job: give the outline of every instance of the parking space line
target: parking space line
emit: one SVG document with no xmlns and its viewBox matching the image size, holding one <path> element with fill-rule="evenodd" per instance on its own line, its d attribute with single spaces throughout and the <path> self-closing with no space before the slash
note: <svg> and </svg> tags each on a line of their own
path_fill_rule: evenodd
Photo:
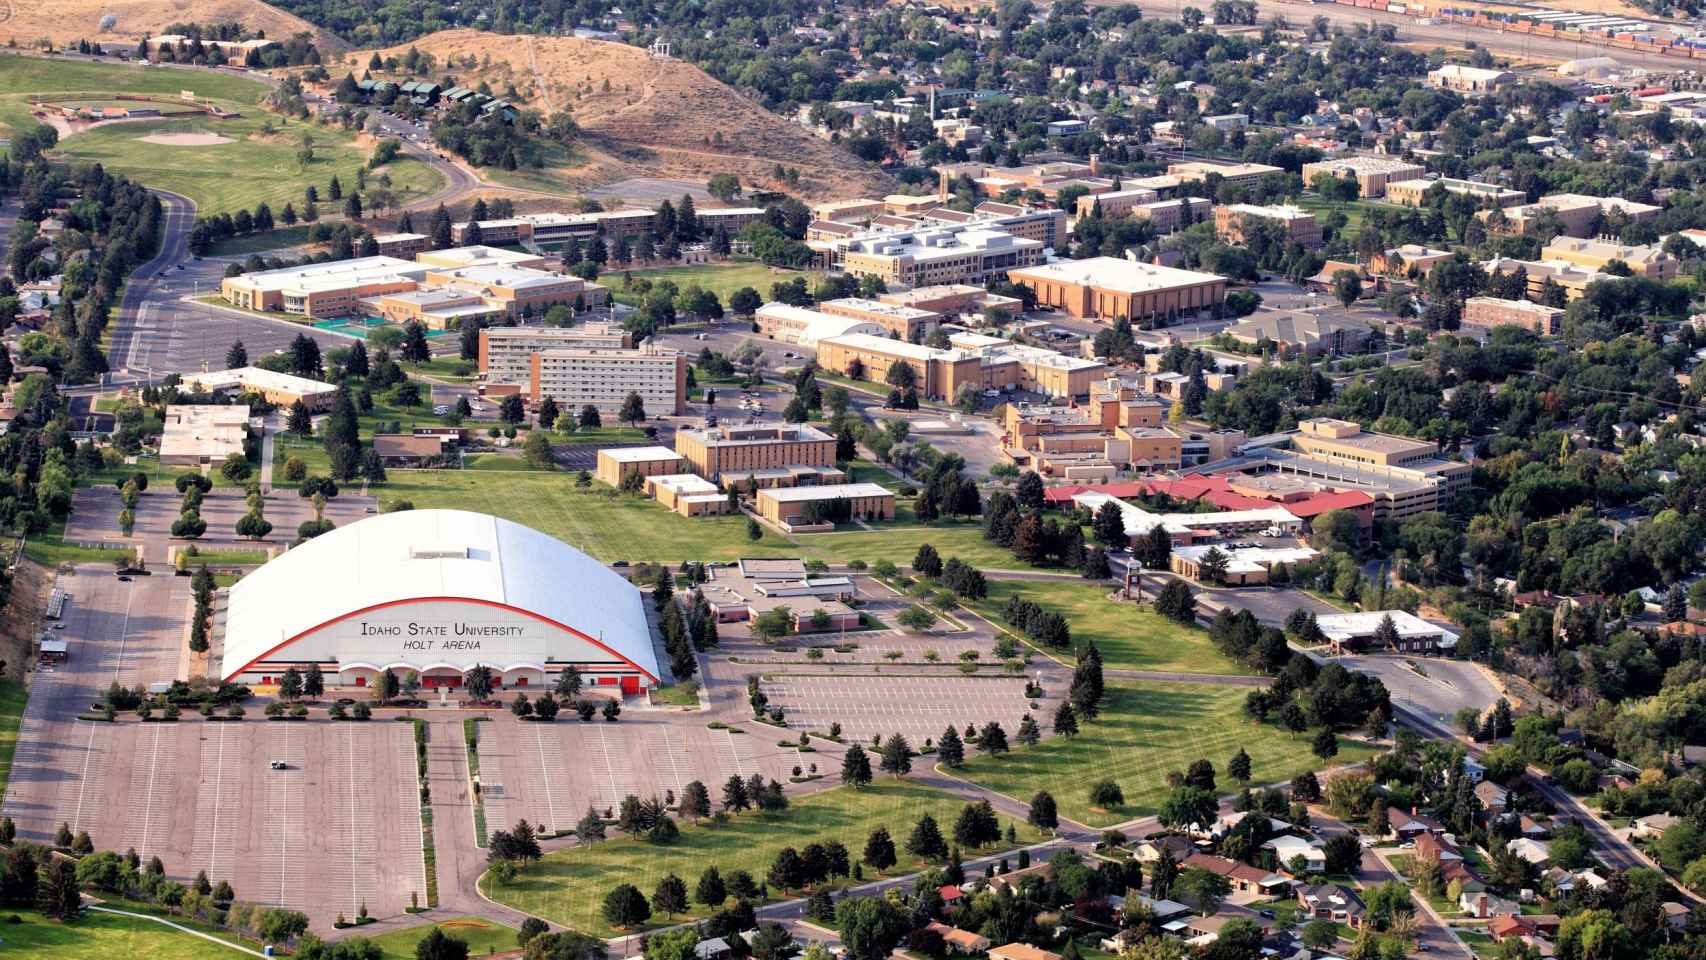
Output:
<svg viewBox="0 0 1706 960">
<path fill-rule="evenodd" d="M 609 802 L 614 805 L 619 805 L 626 795 L 618 791 L 613 764 L 610 755 L 609 746 L 605 725 L 596 726 L 599 736 L 601 751 L 604 761 L 607 787 L 609 791 Z"/>
<path fill-rule="evenodd" d="M 536 745 L 538 750 L 540 763 L 538 769 L 540 777 L 543 783 L 547 804 L 547 809 L 551 822 L 550 829 L 554 832 L 561 821 L 557 817 L 553 793 L 551 789 L 549 773 L 550 768 L 547 763 L 543 740 L 542 725 L 534 725 Z"/>
<path fill-rule="evenodd" d="M 673 789 L 679 801 L 685 782 L 682 778 L 677 760 L 677 746 L 674 733 L 669 726 L 660 727 L 660 736 L 663 741 L 665 754 L 668 758 L 673 779 Z"/>
</svg>

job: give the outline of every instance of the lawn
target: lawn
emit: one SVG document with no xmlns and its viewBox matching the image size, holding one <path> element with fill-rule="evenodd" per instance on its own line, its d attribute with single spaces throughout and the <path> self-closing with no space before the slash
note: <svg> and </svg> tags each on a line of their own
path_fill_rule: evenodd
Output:
<svg viewBox="0 0 1706 960">
<path fill-rule="evenodd" d="M 402 363 L 403 368 L 410 373 L 447 382 L 468 383 L 474 380 L 475 362 L 455 357 L 433 358 L 425 363 Z"/>
<path fill-rule="evenodd" d="M 98 957 L 145 957 L 149 960 L 232 960 L 245 954 L 148 920 L 90 911 L 72 924 L 61 924 L 33 911 L 16 911 L 24 923 L 0 925 L 0 940 L 8 953 L 44 960 L 85 960 Z M 199 925 L 176 919 L 182 924 L 200 929 Z M 244 944 L 253 950 L 259 945 Z"/>
<path fill-rule="evenodd" d="M 183 90 L 194 90 L 198 96 L 226 100 L 252 109 L 268 91 L 265 85 L 252 80 L 209 70 L 188 70 L 48 59 L 10 54 L 0 59 L 0 123 L 10 126 L 23 122 L 35 122 L 28 112 L 27 97 L 34 96 L 68 101 L 92 97 L 109 98 L 114 94 L 157 94 L 176 99 Z"/>
<path fill-rule="evenodd" d="M 1330 201 L 1312 193 L 1306 193 L 1297 198 L 1296 205 L 1305 210 L 1314 214 L 1318 220 L 1324 219 L 1327 214 L 1335 210 L 1342 212 L 1346 217 L 1347 223 L 1340 231 L 1340 236 L 1347 237 L 1353 236 L 1360 228 L 1362 222 L 1370 210 L 1388 206 L 1364 200 L 1346 202 Z"/>
<path fill-rule="evenodd" d="M 42 532 L 30 534 L 25 542 L 24 554 L 34 561 L 53 569 L 62 563 L 110 563 L 119 555 L 118 551 L 63 543 L 64 524 L 61 520 Z"/>
<path fill-rule="evenodd" d="M 771 285 L 800 276 L 805 277 L 810 287 L 823 275 L 818 271 L 806 271 L 767 266 L 757 262 L 740 262 L 629 270 L 609 269 L 601 282 L 610 288 L 615 299 L 623 303 L 638 304 L 639 296 L 625 289 L 625 277 L 655 281 L 669 280 L 684 289 L 692 283 L 716 294 L 726 308 L 730 296 L 739 288 L 750 286 L 768 301 Z"/>
<path fill-rule="evenodd" d="M 14 679 L 0 680 L 0 796 L 3 796 L 9 779 L 9 774 L 16 748 L 22 713 L 27 699 L 27 693 L 23 685 Z M 21 669 L 15 665 L 14 670 Z"/>
<path fill-rule="evenodd" d="M 901 849 L 914 824 L 925 812 L 933 816 L 948 837 L 965 801 L 906 780 L 883 779 L 862 790 L 841 787 L 796 800 L 783 814 L 742 814 L 721 825 L 683 826 L 680 839 L 670 846 L 656 846 L 640 839 L 624 838 L 552 852 L 507 887 L 498 887 L 485 877 L 481 890 L 501 903 L 600 937 L 615 934 L 599 914 L 604 895 L 618 883 L 631 883 L 649 896 L 660 879 L 671 872 L 685 880 L 691 892 L 701 871 L 716 864 L 726 880 L 734 869 L 745 869 L 761 884 L 776 853 L 782 848 L 839 839 L 857 859 L 871 830 L 885 826 L 894 838 L 901 861 L 891 873 L 908 873 L 921 866 Z M 1013 823 L 1024 843 L 1040 839 L 1033 827 Z M 707 909 L 695 902 L 692 917 L 703 917 Z M 676 923 L 690 918 L 678 914 Z"/>
<path fill-rule="evenodd" d="M 207 256 L 220 256 L 247 255 L 253 253 L 269 252 L 309 243 L 310 226 L 299 224 L 295 226 L 279 226 L 272 230 L 257 232 L 220 241 L 209 247 Z"/>
<path fill-rule="evenodd" d="M 1026 802 L 1040 789 L 1053 794 L 1062 815 L 1092 826 L 1106 826 L 1156 811 L 1168 793 L 1167 773 L 1185 770 L 1192 761 L 1206 757 L 1220 772 L 1240 746 L 1249 753 L 1256 783 L 1284 781 L 1297 773 L 1325 766 L 1311 753 L 1309 734 L 1292 735 L 1272 725 L 1255 726 L 1242 716 L 1241 706 L 1250 688 L 1133 681 L 1109 678 L 1102 716 L 1073 737 L 1050 737 L 1037 746 L 993 758 L 979 756 L 958 773 L 968 779 Z M 1091 808 L 1087 796 L 1091 774 L 1113 780 L 1122 788 L 1125 806 L 1105 811 Z M 1373 750 L 1344 740 L 1334 763 L 1352 762 L 1373 755 Z M 1221 792 L 1231 792 L 1236 783 L 1221 773 Z"/>
<path fill-rule="evenodd" d="M 417 943 L 434 929 L 440 929 L 447 935 L 469 944 L 469 957 L 478 957 L 517 950 L 516 929 L 480 917 L 455 917 L 432 926 L 414 927 L 371 938 L 372 943 L 379 947 L 383 960 L 415 960 Z"/>
<path fill-rule="evenodd" d="M 955 556 L 981 569 L 1034 569 L 1030 565 L 1014 557 L 1011 551 L 983 538 L 980 523 L 968 522 L 931 526 L 876 524 L 876 531 L 865 531 L 853 525 L 844 526 L 845 532 L 795 535 L 801 555 L 808 559 L 820 559 L 833 565 L 857 559 L 872 563 L 880 559 L 889 559 L 904 568 L 909 564 L 922 544 L 931 543 L 944 560 Z"/>
<path fill-rule="evenodd" d="M 347 192 L 355 188 L 358 169 L 365 165 L 367 151 L 341 130 L 263 113 L 250 105 L 242 118 L 223 120 L 165 120 L 105 125 L 60 141 L 57 152 L 73 160 L 100 161 L 107 169 L 189 197 L 197 203 L 199 216 L 253 207 L 266 200 L 277 213 L 287 201 L 302 205 L 305 186 L 316 185 L 323 199 L 328 196 L 327 185 L 335 174 Z M 422 162 L 405 156 L 373 172 L 388 174 L 399 202 L 407 202 L 435 192 L 444 182 L 438 173 Z M 180 146 L 140 143 L 144 136 L 180 132 L 217 133 L 233 142 L 204 146 Z M 314 159 L 303 167 L 297 157 L 304 132 L 313 138 Z M 321 212 L 341 212 L 341 202 L 322 199 Z"/>
<path fill-rule="evenodd" d="M 1204 630 L 1179 625 L 1158 615 L 1147 607 L 1140 609 L 1107 600 L 1111 583 L 990 581 L 988 599 L 976 608 L 992 621 L 1000 623 L 1001 611 L 1010 596 L 1016 594 L 1066 616 L 1071 627 L 1074 644 L 1092 640 L 1098 645 L 1107 666 L 1130 669 L 1236 675 L 1250 672 L 1216 651 Z"/>
<path fill-rule="evenodd" d="M 514 471 L 391 471 L 388 481 L 377 490 L 382 505 L 408 499 L 418 508 L 453 508 L 489 513 L 532 527 L 575 546 L 604 562 L 620 559 L 632 561 L 732 560 L 744 557 L 796 556 L 800 551 L 770 530 L 756 543 L 747 540 L 745 518 L 736 516 L 687 518 L 674 514 L 650 498 L 618 493 L 601 484 L 579 489 L 568 472 Z"/>
</svg>

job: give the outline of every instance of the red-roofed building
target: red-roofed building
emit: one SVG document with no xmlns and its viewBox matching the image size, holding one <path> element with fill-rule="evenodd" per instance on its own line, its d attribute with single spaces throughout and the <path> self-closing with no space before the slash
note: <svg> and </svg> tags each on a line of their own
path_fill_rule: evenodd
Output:
<svg viewBox="0 0 1706 960">
<path fill-rule="evenodd" d="M 963 892 L 960 887 L 954 884 L 947 884 L 939 887 L 938 892 L 945 906 L 952 906 L 959 902 L 964 896 Z"/>
</svg>

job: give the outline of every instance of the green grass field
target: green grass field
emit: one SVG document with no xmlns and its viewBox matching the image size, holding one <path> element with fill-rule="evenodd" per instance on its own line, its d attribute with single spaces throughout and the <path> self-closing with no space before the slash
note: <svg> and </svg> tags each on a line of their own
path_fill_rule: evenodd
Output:
<svg viewBox="0 0 1706 960">
<path fill-rule="evenodd" d="M 23 685 L 14 679 L 0 680 L 0 795 L 4 795 L 16 749 L 22 714 L 28 696 Z"/>
<path fill-rule="evenodd" d="M 401 365 L 410 373 L 448 382 L 466 383 L 474 381 L 475 361 L 464 360 L 459 357 L 433 358 L 425 363 L 405 363 Z"/>
<path fill-rule="evenodd" d="M 152 960 L 230 960 L 246 956 L 241 952 L 148 920 L 90 911 L 72 924 L 61 924 L 33 911 L 16 911 L 24 923 L 0 925 L 0 943 L 7 954 L 39 960 L 87 960 L 91 958 L 134 957 Z M 215 934 L 256 951 L 260 945 L 236 940 L 225 933 Z M 175 921 L 196 929 L 203 929 L 200 925 L 179 919 Z"/>
<path fill-rule="evenodd" d="M 630 275 L 636 279 L 647 279 L 654 282 L 668 280 L 683 288 L 695 284 L 717 295 L 725 307 L 731 294 L 742 287 L 751 286 L 767 301 L 771 284 L 790 280 L 796 276 L 804 276 L 809 286 L 814 286 L 822 274 L 817 271 L 805 271 L 769 266 L 755 262 L 736 262 L 625 271 L 613 268 L 607 270 L 600 282 L 608 286 L 617 300 L 626 303 L 637 303 L 640 296 L 624 288 L 624 276 Z"/>
<path fill-rule="evenodd" d="M 1015 558 L 1009 550 L 984 539 L 978 522 L 929 526 L 878 524 L 875 531 L 864 531 L 854 526 L 845 527 L 846 532 L 796 535 L 794 539 L 800 545 L 802 555 L 809 559 L 821 559 L 828 563 L 844 563 L 857 559 L 870 563 L 886 558 L 903 567 L 908 565 L 922 544 L 931 543 L 944 560 L 956 556 L 974 566 L 984 569 L 1033 569 L 1030 565 Z"/>
<path fill-rule="evenodd" d="M 1255 726 L 1242 716 L 1241 706 L 1250 688 L 1142 682 L 1109 678 L 1102 716 L 1074 737 L 1050 737 L 1034 748 L 1021 748 L 1007 755 L 972 759 L 959 775 L 1024 802 L 1043 789 L 1054 795 L 1062 815 L 1091 826 L 1106 826 L 1156 811 L 1168 792 L 1166 775 L 1204 757 L 1221 772 L 1218 784 L 1223 794 L 1237 789 L 1237 783 L 1223 774 L 1229 758 L 1241 747 L 1250 754 L 1255 783 L 1283 781 L 1302 771 L 1324 766 L 1310 751 L 1310 734 L 1292 735 L 1272 725 Z M 1087 798 L 1092 779 L 1112 778 L 1123 790 L 1125 806 L 1104 811 L 1092 808 Z M 1368 748 L 1344 740 L 1334 764 L 1364 759 L 1375 752 Z"/>
<path fill-rule="evenodd" d="M 720 826 L 683 826 L 679 841 L 662 847 L 631 838 L 613 839 L 587 847 L 573 847 L 548 854 L 542 863 L 527 868 L 513 884 L 501 888 L 485 878 L 481 890 L 501 903 L 600 937 L 615 933 L 599 916 L 603 897 L 617 884 L 628 881 L 649 896 L 658 881 L 671 872 L 685 880 L 691 893 L 698 876 L 707 866 L 716 865 L 726 880 L 732 870 L 746 869 L 761 883 L 776 853 L 785 846 L 803 847 L 806 843 L 840 840 L 857 859 L 870 832 L 878 826 L 886 826 L 900 848 L 919 817 L 931 813 L 948 837 L 964 801 L 908 781 L 882 779 L 866 789 L 837 788 L 794 801 L 788 811 L 774 815 L 743 814 Z M 901 861 L 891 873 L 910 872 L 921 865 L 897 849 Z M 1014 823 L 1023 843 L 1039 839 L 1033 828 Z M 693 917 L 703 916 L 706 908 L 695 903 Z"/>
<path fill-rule="evenodd" d="M 193 90 L 198 96 L 229 101 L 249 109 L 260 102 L 268 90 L 263 83 L 209 70 L 191 70 L 49 59 L 5 54 L 0 57 L 0 122 L 7 126 L 34 121 L 29 112 L 27 96 L 69 100 L 88 98 L 110 99 L 113 94 L 152 94 L 177 98 L 183 90 Z"/>
<path fill-rule="evenodd" d="M 567 472 L 477 471 L 393 471 L 378 492 L 382 505 L 408 499 L 418 508 L 454 508 L 486 512 L 530 526 L 573 545 L 600 560 L 730 560 L 745 557 L 795 556 L 800 551 L 769 530 L 756 544 L 747 539 L 745 518 L 732 516 L 688 519 L 671 512 L 650 498 L 618 493 L 601 484 L 579 489 Z"/>
<path fill-rule="evenodd" d="M 1106 598 L 1113 585 L 1065 581 L 1055 582 L 990 581 L 988 599 L 976 608 L 992 621 L 1000 623 L 1000 612 L 1010 596 L 1016 594 L 1066 616 L 1070 624 L 1074 643 L 1095 641 L 1107 666 L 1130 669 L 1234 675 L 1251 672 L 1216 652 L 1204 630 L 1181 626 L 1149 610 L 1118 605 Z"/>
<path fill-rule="evenodd" d="M 98 127 L 61 141 L 57 151 L 69 159 L 101 162 L 110 170 L 194 199 L 201 215 L 252 207 L 265 200 L 276 212 L 291 200 L 301 206 L 305 187 L 315 184 L 325 198 L 330 179 L 336 175 L 347 191 L 354 189 L 358 169 L 365 164 L 366 152 L 351 136 L 336 129 L 264 114 L 251 105 L 241 118 L 226 120 L 168 120 L 115 124 Z M 419 198 L 440 189 L 442 178 L 425 163 L 411 158 L 401 158 L 373 173 L 388 173 L 399 203 Z M 143 136 L 181 132 L 215 133 L 233 142 L 206 146 L 182 146 L 142 143 Z M 304 131 L 313 137 L 315 158 L 305 166 L 299 165 L 297 154 Z M 341 210 L 341 203 L 322 200 L 322 212 Z M 269 122 L 276 132 L 267 135 L 262 128 Z"/>
<path fill-rule="evenodd" d="M 454 917 L 433 926 L 415 927 L 371 938 L 372 942 L 381 949 L 384 960 L 415 960 L 417 943 L 433 929 L 442 929 L 445 934 L 469 944 L 469 957 L 479 957 L 517 950 L 516 929 L 478 917 Z"/>
<path fill-rule="evenodd" d="M 264 253 L 309 243 L 309 228 L 305 224 L 291 227 L 280 226 L 270 231 L 258 232 L 217 242 L 208 249 L 207 256 L 245 256 L 252 253 Z"/>
</svg>

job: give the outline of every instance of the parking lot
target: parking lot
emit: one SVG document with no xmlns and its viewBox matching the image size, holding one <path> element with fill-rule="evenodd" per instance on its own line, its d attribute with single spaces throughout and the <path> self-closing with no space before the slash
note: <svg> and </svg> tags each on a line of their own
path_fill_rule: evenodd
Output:
<svg viewBox="0 0 1706 960">
<path fill-rule="evenodd" d="M 142 547 L 149 562 L 164 562 L 167 544 L 171 543 L 171 527 L 180 515 L 181 499 L 172 487 L 151 488 L 142 494 L 135 512 L 133 537 L 124 538 L 119 531 L 118 516 L 123 507 L 118 491 L 109 485 L 77 489 L 74 495 L 74 511 L 66 526 L 65 539 L 72 542 L 104 542 Z M 266 518 L 275 527 L 271 536 L 258 544 L 237 538 L 234 525 L 249 509 L 240 491 L 216 491 L 205 496 L 200 513 L 208 528 L 199 542 L 204 545 L 239 545 L 252 548 L 296 541 L 297 526 L 314 517 L 312 502 L 299 496 L 294 486 L 284 486 L 266 496 L 264 507 Z M 376 511 L 376 499 L 347 489 L 326 505 L 325 517 L 339 527 L 355 522 Z"/>
<path fill-rule="evenodd" d="M 807 772 L 814 762 L 822 772 L 839 771 L 840 753 L 822 749 L 803 753 L 793 746 L 777 746 L 790 733 L 748 724 L 739 729 L 710 729 L 702 717 L 674 713 L 626 711 L 619 722 L 579 722 L 571 717 L 550 724 L 525 723 L 503 715 L 480 725 L 479 764 L 487 824 L 494 830 L 525 818 L 548 832 L 571 830 L 588 809 L 614 813 L 625 796 L 679 798 L 685 784 L 697 780 L 706 786 L 718 810 L 723 783 L 731 776 L 749 777 L 755 773 L 788 785 L 795 765 Z"/>
<path fill-rule="evenodd" d="M 969 723 L 980 727 L 989 721 L 999 721 L 1012 739 L 1021 718 L 1032 709 L 1024 694 L 1025 679 L 1007 676 L 832 676 L 780 675 L 765 679 L 761 685 L 772 706 L 782 707 L 788 728 L 827 733 L 832 723 L 840 723 L 844 738 L 867 742 L 875 735 L 903 734 L 916 750 L 928 739 L 934 742 L 949 725 L 962 729 Z M 1032 713 L 1045 731 L 1054 708 L 1038 700 L 1038 709 Z"/>
<path fill-rule="evenodd" d="M 263 722 L 254 703 L 246 720 L 209 722 L 188 711 L 180 722 L 96 722 L 76 720 L 113 680 L 128 686 L 178 678 L 189 598 L 187 579 L 161 575 L 121 581 L 99 566 L 83 566 L 60 584 L 73 594 L 60 635 L 71 643 L 68 661 L 37 673 L 3 807 L 25 838 L 48 843 L 61 823 L 89 833 L 96 847 L 160 857 L 170 877 L 187 882 L 203 869 L 214 882 L 229 880 L 242 900 L 305 910 L 321 928 L 340 912 L 353 919 L 364 902 L 374 916 L 397 915 L 426 892 L 412 730 L 408 723 Z M 287 769 L 272 770 L 272 760 L 284 760 Z"/>
</svg>

